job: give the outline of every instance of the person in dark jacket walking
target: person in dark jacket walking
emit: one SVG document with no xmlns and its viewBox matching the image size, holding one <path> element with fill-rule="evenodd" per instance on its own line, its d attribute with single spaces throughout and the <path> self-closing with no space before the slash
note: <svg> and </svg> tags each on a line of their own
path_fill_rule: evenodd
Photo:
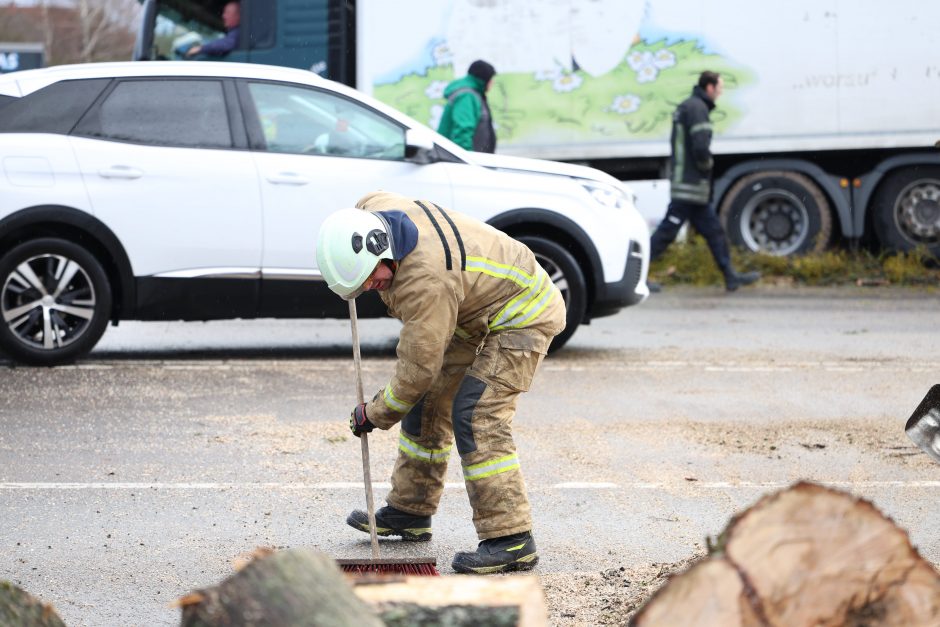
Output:
<svg viewBox="0 0 940 627">
<path fill-rule="evenodd" d="M 469 67 L 467 76 L 452 82 L 445 88 L 444 95 L 447 99 L 447 104 L 441 116 L 438 132 L 467 150 L 491 153 L 495 152 L 496 144 L 496 136 L 486 95 L 496 71 L 492 65 L 482 60 L 476 60 Z"/>
<path fill-rule="evenodd" d="M 671 139 L 671 200 L 666 215 L 651 237 L 651 261 L 660 256 L 675 239 L 683 224 L 688 220 L 706 240 L 715 261 L 724 276 L 726 290 L 731 291 L 759 280 L 760 274 L 756 272 L 738 273 L 732 267 L 727 239 L 711 202 L 711 180 L 713 161 L 710 146 L 713 133 L 709 115 L 722 91 L 723 82 L 718 72 L 704 71 L 690 97 L 681 103 L 674 112 Z M 653 292 L 659 286 L 653 284 Z"/>
</svg>

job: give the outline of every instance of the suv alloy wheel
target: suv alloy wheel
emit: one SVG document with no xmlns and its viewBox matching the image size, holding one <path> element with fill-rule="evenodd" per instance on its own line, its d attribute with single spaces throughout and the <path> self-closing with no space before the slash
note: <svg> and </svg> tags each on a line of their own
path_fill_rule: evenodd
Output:
<svg viewBox="0 0 940 627">
<path fill-rule="evenodd" d="M 69 241 L 56 238 L 43 238 L 26 242 L 15 247 L 0 260 L 0 348 L 16 360 L 35 365 L 53 365 L 69 361 L 90 351 L 104 333 L 111 311 L 111 293 L 106 274 L 97 259 L 85 249 Z"/>
</svg>

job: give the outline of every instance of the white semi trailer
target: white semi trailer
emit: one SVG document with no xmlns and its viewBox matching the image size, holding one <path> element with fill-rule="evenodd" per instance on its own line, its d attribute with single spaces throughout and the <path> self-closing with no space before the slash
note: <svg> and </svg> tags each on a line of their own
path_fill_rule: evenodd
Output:
<svg viewBox="0 0 940 627">
<path fill-rule="evenodd" d="M 796 0 L 774 3 L 739 0 L 325 0 L 243 0 L 243 37 L 231 59 L 305 67 L 357 87 L 434 127 L 444 104 L 443 87 L 478 57 L 488 60 L 500 71 L 489 97 L 498 130 L 498 152 L 587 163 L 628 181 L 666 180 L 672 110 L 688 95 L 701 70 L 721 72 L 727 88 L 712 116 L 716 127 L 714 200 L 734 244 L 783 256 L 818 249 L 839 241 L 872 242 L 894 251 L 921 246 L 940 256 L 940 29 L 940 3 L 923 0 Z M 163 17 L 163 32 L 174 19 L 187 28 L 201 15 L 219 15 L 224 0 L 145 0 L 144 41 Z M 664 213 L 666 193 L 656 202 Z"/>
</svg>

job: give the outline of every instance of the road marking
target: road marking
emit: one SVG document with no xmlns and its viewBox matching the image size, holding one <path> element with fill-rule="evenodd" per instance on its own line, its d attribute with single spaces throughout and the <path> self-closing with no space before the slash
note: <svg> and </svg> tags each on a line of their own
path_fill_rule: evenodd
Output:
<svg viewBox="0 0 940 627">
<path fill-rule="evenodd" d="M 814 370 L 837 373 L 890 372 L 919 373 L 940 371 L 940 362 L 887 362 L 874 359 L 779 361 L 720 361 L 648 360 L 629 363 L 598 360 L 587 362 L 566 362 L 560 359 L 544 363 L 541 369 L 550 372 L 658 372 L 682 370 L 697 370 L 720 373 L 766 373 Z M 353 368 L 348 359 L 326 358 L 314 360 L 285 359 L 281 360 L 264 359 L 200 360 L 108 360 L 59 366 L 51 370 L 104 370 L 134 368 L 157 368 L 174 371 L 249 371 L 264 368 L 295 369 L 301 371 L 329 372 L 338 370 L 351 372 Z M 363 370 L 370 372 L 387 372 L 395 360 L 390 357 L 380 357 L 363 361 Z"/>
<path fill-rule="evenodd" d="M 362 482 L 323 482 L 317 483 L 289 482 L 46 482 L 2 482 L 0 490 L 222 490 L 254 489 L 271 490 L 343 490 L 347 489 L 362 490 L 364 486 Z M 534 491 L 547 490 L 669 490 L 681 487 L 705 489 L 778 489 L 793 485 L 794 481 L 769 481 L 765 482 L 743 481 L 738 482 L 724 481 L 686 481 L 669 482 L 635 482 L 620 484 L 609 482 L 564 482 L 541 487 L 537 485 L 530 486 Z M 924 480 L 903 481 L 897 480 L 873 481 L 814 481 L 823 485 L 840 488 L 940 488 L 940 481 Z M 464 482 L 447 482 L 444 489 L 464 489 Z M 374 489 L 391 489 L 390 482 L 373 482 Z"/>
</svg>

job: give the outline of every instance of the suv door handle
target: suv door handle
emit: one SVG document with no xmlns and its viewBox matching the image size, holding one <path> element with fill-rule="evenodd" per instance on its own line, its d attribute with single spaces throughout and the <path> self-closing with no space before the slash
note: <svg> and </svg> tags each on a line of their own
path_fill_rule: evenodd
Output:
<svg viewBox="0 0 940 627">
<path fill-rule="evenodd" d="M 295 185 L 299 186 L 308 184 L 310 179 L 295 172 L 280 172 L 275 175 L 269 175 L 265 178 L 271 183 L 274 184 Z"/>
<path fill-rule="evenodd" d="M 121 165 L 117 165 L 107 168 L 103 168 L 98 172 L 101 177 L 105 178 L 136 179 L 142 177 L 144 173 L 139 169 Z"/>
</svg>

